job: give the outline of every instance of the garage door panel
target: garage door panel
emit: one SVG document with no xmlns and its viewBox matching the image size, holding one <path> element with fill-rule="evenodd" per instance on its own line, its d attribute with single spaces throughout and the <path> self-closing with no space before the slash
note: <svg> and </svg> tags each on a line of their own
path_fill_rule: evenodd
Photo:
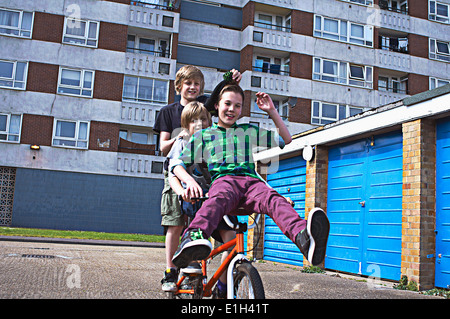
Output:
<svg viewBox="0 0 450 319">
<path fill-rule="evenodd" d="M 396 280 L 400 279 L 401 249 L 401 226 L 403 162 L 402 157 L 402 132 L 396 132 L 335 146 L 329 150 L 329 177 L 327 210 L 330 221 L 330 233 L 325 264 L 327 268 L 369 275 L 373 272 L 369 266 L 377 266 L 382 278 L 392 279 Z"/>
<path fill-rule="evenodd" d="M 296 210 L 300 217 L 304 218 L 305 200 L 306 172 L 306 163 L 304 159 L 300 157 L 293 157 L 279 162 L 279 167 L 278 171 L 272 174 L 268 175 L 267 180 L 270 186 L 283 196 L 288 197 L 294 201 Z M 303 261 L 303 256 L 299 250 L 281 231 L 271 218 L 266 216 L 265 220 L 264 251 L 264 259 L 297 265 L 302 265 Z"/>
<path fill-rule="evenodd" d="M 450 288 L 450 118 L 440 120 L 437 124 L 436 157 L 436 244 L 436 257 L 435 284 L 437 287 Z"/>
</svg>

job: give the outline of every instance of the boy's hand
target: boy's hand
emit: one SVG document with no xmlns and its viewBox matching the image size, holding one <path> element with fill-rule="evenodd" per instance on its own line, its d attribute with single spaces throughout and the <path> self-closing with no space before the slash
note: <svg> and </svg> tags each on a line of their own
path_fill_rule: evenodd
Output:
<svg viewBox="0 0 450 319">
<path fill-rule="evenodd" d="M 242 78 L 242 76 L 241 74 L 238 70 L 234 69 L 233 69 L 229 71 L 233 72 L 232 73 L 232 79 L 238 84 L 239 84 Z"/>
<path fill-rule="evenodd" d="M 267 93 L 259 92 L 255 94 L 257 99 L 256 102 L 259 108 L 263 111 L 269 114 L 274 111 L 276 112 L 276 109 L 271 98 L 270 97 Z"/>
<path fill-rule="evenodd" d="M 202 197 L 203 195 L 203 191 L 199 184 L 193 180 L 192 182 L 188 182 L 186 185 L 186 187 L 184 193 L 182 194 L 183 200 L 187 201 L 191 201 L 190 199 L 193 197 Z"/>
</svg>

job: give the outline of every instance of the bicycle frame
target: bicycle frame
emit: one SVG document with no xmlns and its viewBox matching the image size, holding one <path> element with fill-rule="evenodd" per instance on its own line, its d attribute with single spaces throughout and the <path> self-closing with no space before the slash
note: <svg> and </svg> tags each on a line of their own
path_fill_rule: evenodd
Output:
<svg viewBox="0 0 450 319">
<path fill-rule="evenodd" d="M 203 288 L 203 297 L 210 297 L 212 294 L 212 289 L 220 277 L 227 268 L 228 267 L 228 280 L 232 274 L 232 267 L 228 266 L 233 266 L 236 261 L 242 259 L 247 259 L 244 255 L 244 232 L 240 231 L 236 231 L 236 238 L 226 243 L 225 243 L 211 251 L 210 255 L 206 259 L 202 261 L 202 275 L 190 275 L 193 276 L 202 276 L 202 279 L 207 277 L 207 260 L 211 259 L 221 253 L 226 251 L 234 246 L 233 250 L 230 253 L 225 260 L 224 260 L 208 282 L 202 282 Z M 192 289 L 179 289 L 174 295 L 181 294 L 194 294 L 196 290 Z M 187 276 L 183 275 L 177 283 L 177 287 L 179 288 L 184 280 Z M 228 297 L 232 292 L 233 287 L 228 287 Z"/>
</svg>

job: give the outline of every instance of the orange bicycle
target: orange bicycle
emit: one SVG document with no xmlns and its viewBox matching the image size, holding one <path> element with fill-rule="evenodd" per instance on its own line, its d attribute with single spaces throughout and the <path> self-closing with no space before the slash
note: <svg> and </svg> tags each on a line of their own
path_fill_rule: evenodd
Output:
<svg viewBox="0 0 450 319">
<path fill-rule="evenodd" d="M 173 292 L 167 292 L 169 298 L 185 298 L 200 299 L 204 297 L 211 297 L 213 294 L 213 288 L 222 274 L 227 270 L 227 299 L 265 299 L 263 284 L 261 278 L 257 270 L 247 258 L 244 253 L 244 234 L 247 230 L 255 227 L 261 215 L 257 215 L 252 225 L 248 226 L 247 223 L 241 223 L 233 224 L 226 215 L 223 220 L 236 232 L 236 238 L 212 250 L 209 256 L 205 260 L 201 261 L 201 266 L 202 270 L 201 274 L 186 274 L 181 272 L 177 285 L 177 291 Z M 235 246 L 228 256 L 221 264 L 211 278 L 207 281 L 207 265 L 209 260 L 226 251 Z"/>
</svg>

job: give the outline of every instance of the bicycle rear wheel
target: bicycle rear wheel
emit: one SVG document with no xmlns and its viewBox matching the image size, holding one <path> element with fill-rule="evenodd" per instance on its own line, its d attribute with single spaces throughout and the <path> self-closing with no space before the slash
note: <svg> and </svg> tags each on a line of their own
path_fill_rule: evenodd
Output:
<svg viewBox="0 0 450 319">
<path fill-rule="evenodd" d="M 260 276 L 256 268 L 249 262 L 245 262 L 236 266 L 234 276 L 234 299 L 265 299 L 264 287 Z"/>
</svg>

